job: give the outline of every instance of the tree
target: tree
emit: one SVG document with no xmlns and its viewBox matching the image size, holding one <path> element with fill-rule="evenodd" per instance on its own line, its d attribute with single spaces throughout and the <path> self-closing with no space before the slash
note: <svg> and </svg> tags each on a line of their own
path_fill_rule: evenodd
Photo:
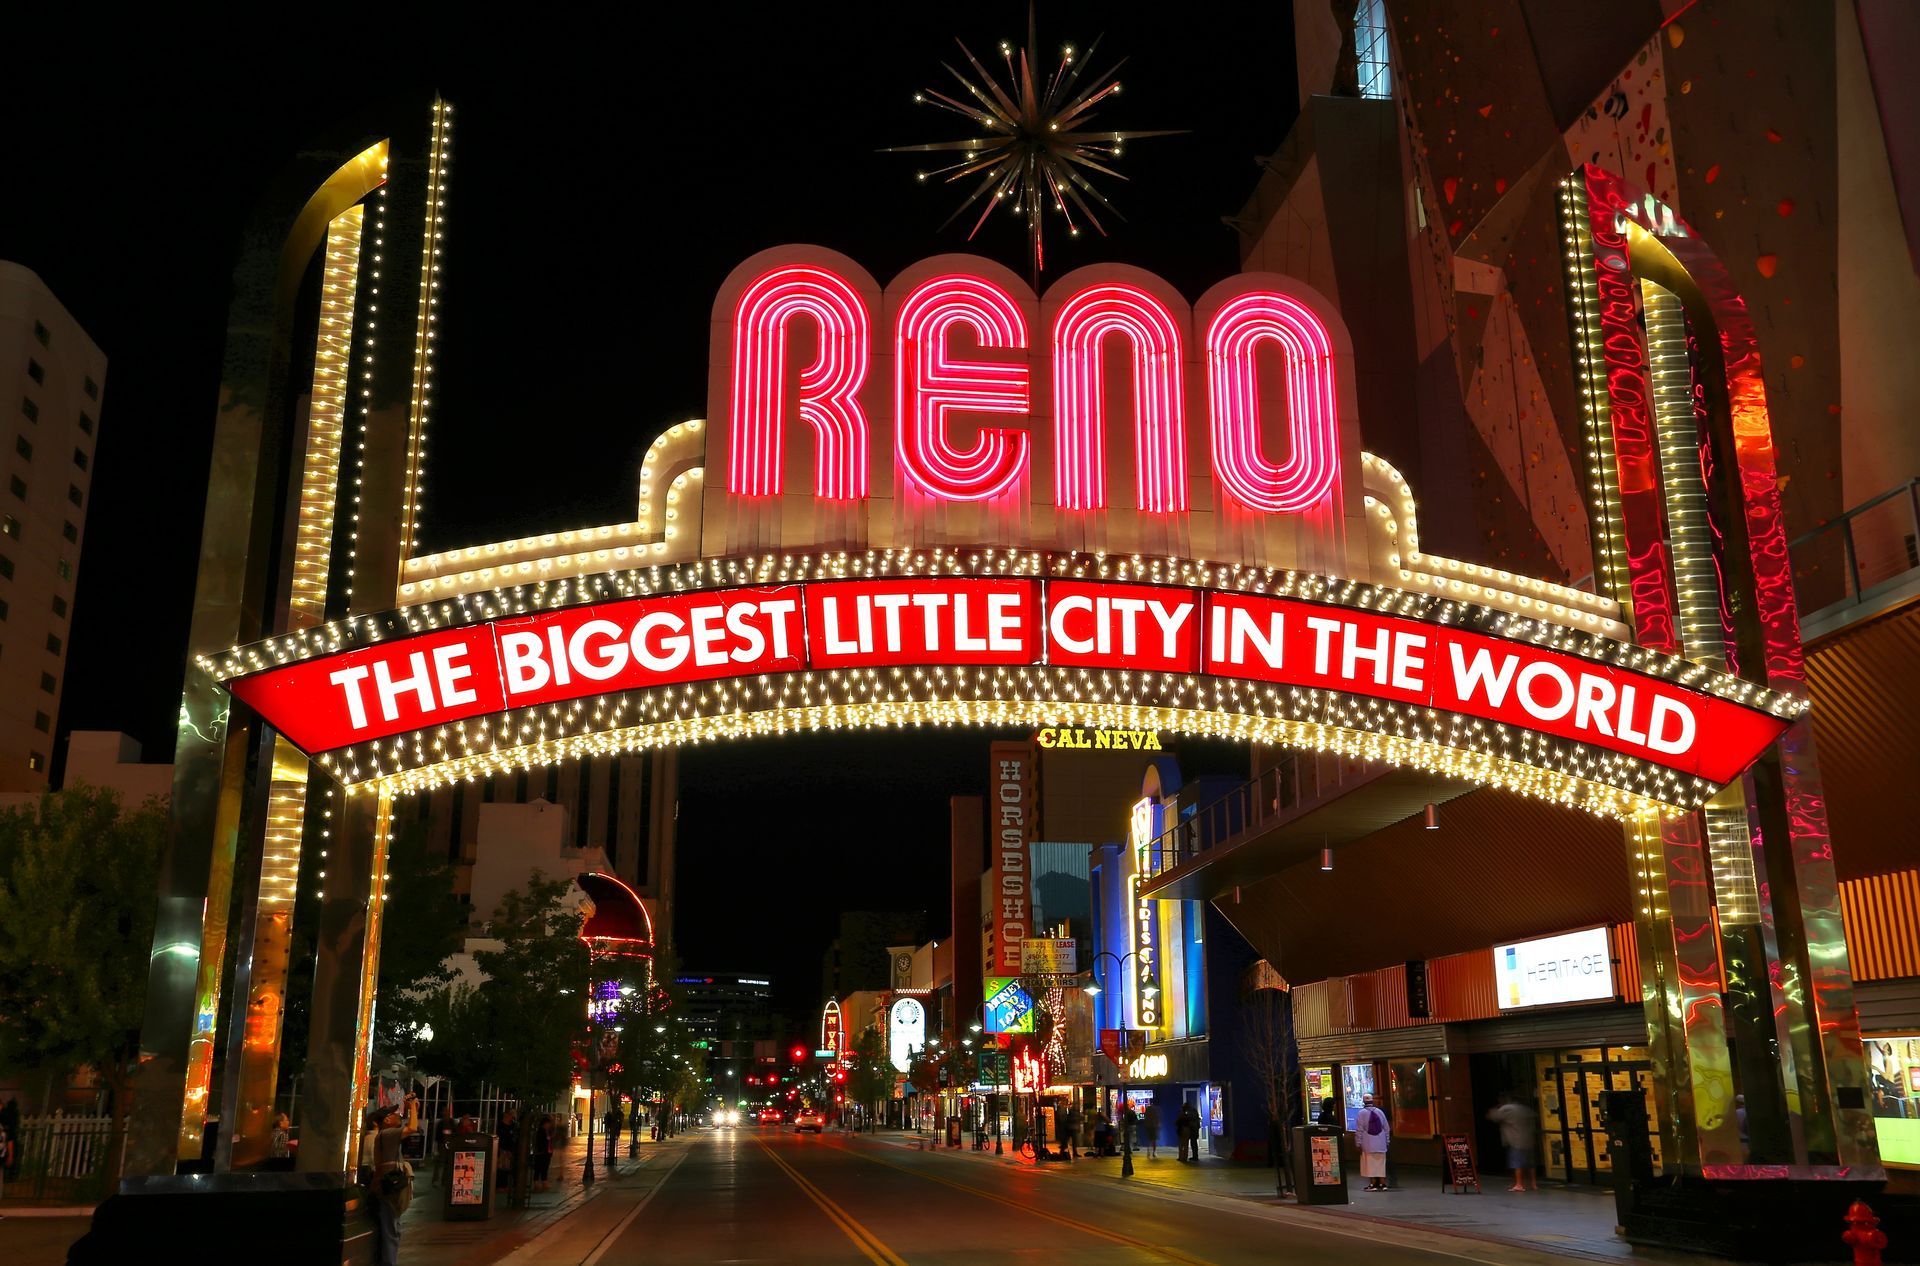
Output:
<svg viewBox="0 0 1920 1266">
<path fill-rule="evenodd" d="M 1269 1137 L 1274 1153 L 1270 1159 L 1277 1169 L 1277 1187 L 1283 1192 L 1292 1186 L 1290 1133 L 1294 1114 L 1293 1088 L 1297 1083 L 1300 1069 L 1292 1025 L 1290 993 L 1277 987 L 1259 987 L 1248 993 L 1241 1012 L 1243 1056 L 1253 1073 L 1269 1123 Z"/>
<path fill-rule="evenodd" d="M 579 937 L 583 915 L 566 903 L 569 881 L 551 880 L 535 872 L 524 887 L 507 892 L 489 922 L 487 933 L 500 947 L 474 953 L 483 978 L 478 988 L 448 990 L 423 1005 L 421 1016 L 433 1028 L 433 1039 L 419 1043 L 424 1066 L 463 1081 L 491 1081 L 526 1107 L 559 1098 L 572 1086 L 575 1052 L 586 1031 L 587 948 Z M 529 1131 L 523 1130 L 514 1172 L 517 1197 L 524 1192 Z"/>
<path fill-rule="evenodd" d="M 389 1059 L 416 1059 L 422 1054 L 421 1032 L 437 999 L 445 995 L 455 974 L 448 960 L 461 949 L 468 929 L 468 916 L 454 889 L 452 872 L 444 857 L 435 856 L 428 845 L 425 823 L 416 822 L 394 839 L 389 848 L 386 913 L 382 929 L 374 1041 L 376 1063 L 383 1067 Z"/>
<path fill-rule="evenodd" d="M 862 1105 L 869 1111 L 869 1124 L 877 1117 L 879 1103 L 891 1096 L 895 1081 L 895 1071 L 888 1058 L 880 1030 L 869 1026 L 854 1037 L 845 1091 L 851 1100 Z"/>
<path fill-rule="evenodd" d="M 36 808 L 0 812 L 0 999 L 0 1067 L 66 1069 L 85 1064 L 93 1066 L 108 1088 L 117 1137 L 123 1134 L 131 1076 L 137 1060 L 167 819 L 165 808 L 157 800 L 123 813 L 116 794 L 87 786 L 42 796 Z M 117 1180 L 119 1148 L 110 1148 L 109 1186 Z"/>
</svg>

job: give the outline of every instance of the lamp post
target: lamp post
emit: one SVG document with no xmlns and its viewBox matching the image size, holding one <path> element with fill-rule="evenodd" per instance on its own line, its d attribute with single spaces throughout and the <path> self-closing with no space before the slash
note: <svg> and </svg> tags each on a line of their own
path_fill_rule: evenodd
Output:
<svg viewBox="0 0 1920 1266">
<path fill-rule="evenodd" d="M 594 1165 L 594 1108 L 594 1072 L 600 1057 L 598 1029 L 599 1012 L 595 978 L 593 949 L 590 941 L 588 945 L 588 980 L 587 995 L 589 1011 L 589 1048 L 586 1071 L 588 1095 L 587 1119 L 588 1135 L 582 1178 L 583 1186 L 591 1186 L 596 1180 Z"/>
<path fill-rule="evenodd" d="M 1121 1058 L 1114 1060 L 1122 1094 L 1119 1121 L 1122 1145 L 1122 1157 L 1121 1178 L 1133 1177 L 1132 1150 L 1132 1131 L 1126 1120 L 1126 1114 L 1132 1110 L 1128 1093 L 1128 1063 L 1125 1057 L 1128 1048 L 1123 1040 Z M 1098 982 L 1101 958 L 1115 959 L 1116 968 L 1123 969 L 1126 960 L 1140 958 L 1136 950 L 1117 955 L 1110 951 L 1099 951 L 1094 957 L 1088 973 L 1095 978 L 1085 988 L 1085 992 L 1097 999 L 1102 987 Z M 1144 989 L 1150 997 L 1158 989 L 1149 983 Z M 1119 1027 L 1123 1035 L 1131 1031 L 1123 1024 Z M 1123 1007 L 1120 1018 L 1124 1021 L 1125 1016 Z"/>
<path fill-rule="evenodd" d="M 992 1131 L 995 1155 L 1004 1155 L 1004 1142 L 1000 1127 L 1000 1119 L 997 1105 L 999 1082 L 996 1078 L 993 1093 L 989 1095 L 987 1109 L 992 1118 Z M 976 1010 L 975 1022 L 970 1026 L 973 1033 L 982 1036 L 981 1040 L 984 1046 L 985 1016 L 986 1005 L 984 1000 Z"/>
</svg>

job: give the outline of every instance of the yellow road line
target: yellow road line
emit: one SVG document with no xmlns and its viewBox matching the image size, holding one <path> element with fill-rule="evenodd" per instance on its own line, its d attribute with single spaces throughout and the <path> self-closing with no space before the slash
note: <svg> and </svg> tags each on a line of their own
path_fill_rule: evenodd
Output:
<svg viewBox="0 0 1920 1266">
<path fill-rule="evenodd" d="M 895 1254 L 871 1231 L 800 1173 L 796 1168 L 780 1157 L 763 1140 L 754 1140 L 773 1162 L 791 1178 L 795 1183 L 876 1266 L 906 1266 L 905 1262 Z"/>
<path fill-rule="evenodd" d="M 1024 1202 L 983 1189 L 894 1163 L 861 1149 L 847 1148 L 852 1152 L 869 1161 L 999 1203 L 1033 1216 L 1119 1244 L 1140 1249 L 1160 1257 L 1189 1266 L 1214 1266 L 1211 1262 L 1174 1249 L 1144 1241 L 1101 1226 L 1047 1211 Z"/>
</svg>

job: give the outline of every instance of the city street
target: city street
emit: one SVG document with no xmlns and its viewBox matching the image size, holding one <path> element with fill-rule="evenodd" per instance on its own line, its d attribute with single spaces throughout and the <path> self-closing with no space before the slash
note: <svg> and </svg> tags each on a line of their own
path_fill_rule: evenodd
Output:
<svg viewBox="0 0 1920 1266">
<path fill-rule="evenodd" d="M 578 1255 L 570 1251 L 528 1259 L 572 1263 L 625 1262 L 940 1263 L 1021 1257 L 1044 1262 L 1309 1263 L 1463 1262 L 1520 1263 L 1585 1260 L 1377 1223 L 1355 1223 L 1241 1200 L 1177 1192 L 1143 1182 L 1124 1185 L 1108 1167 L 1098 1179 L 989 1161 L 969 1154 L 922 1153 L 885 1136 L 799 1135 L 777 1130 L 740 1130 L 698 1135 L 638 1215 Z"/>
</svg>

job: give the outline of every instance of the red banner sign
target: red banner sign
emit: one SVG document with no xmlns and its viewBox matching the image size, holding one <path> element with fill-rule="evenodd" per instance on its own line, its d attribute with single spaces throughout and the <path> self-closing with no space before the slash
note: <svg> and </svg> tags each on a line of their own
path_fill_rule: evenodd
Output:
<svg viewBox="0 0 1920 1266">
<path fill-rule="evenodd" d="M 1176 587 L 1017 578 L 865 579 L 681 593 L 537 613 L 411 636 L 270 669 L 232 682 L 233 693 L 306 752 L 315 753 L 478 716 L 627 690 L 803 670 L 849 670 L 904 666 L 1057 666 L 1215 676 L 1340 692 L 1488 720 L 1619 753 L 1716 783 L 1730 782 L 1788 725 L 1770 713 L 1640 671 L 1448 624 L 1296 599 Z"/>
</svg>

